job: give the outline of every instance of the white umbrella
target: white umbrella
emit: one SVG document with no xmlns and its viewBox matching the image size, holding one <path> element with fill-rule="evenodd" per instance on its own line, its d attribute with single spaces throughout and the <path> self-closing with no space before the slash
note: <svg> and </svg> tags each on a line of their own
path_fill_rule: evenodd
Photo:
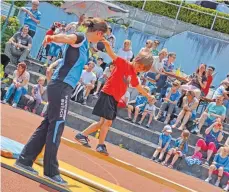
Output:
<svg viewBox="0 0 229 192">
<path fill-rule="evenodd" d="M 67 1 L 60 7 L 62 8 L 66 11 L 64 12 L 72 13 L 76 14 L 78 17 L 83 14 L 85 14 L 86 17 L 97 17 L 105 19 L 110 18 L 124 17 L 128 17 L 129 11 L 127 10 L 125 10 L 118 6 L 111 3 L 107 2 L 103 0 L 95 0 L 91 1 Z"/>
</svg>

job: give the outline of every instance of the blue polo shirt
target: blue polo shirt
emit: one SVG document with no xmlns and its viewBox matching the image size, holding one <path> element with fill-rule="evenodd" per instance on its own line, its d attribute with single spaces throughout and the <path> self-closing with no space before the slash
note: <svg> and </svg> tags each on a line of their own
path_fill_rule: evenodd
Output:
<svg viewBox="0 0 229 192">
<path fill-rule="evenodd" d="M 166 135 L 163 133 L 161 133 L 159 137 L 159 140 L 163 141 L 162 142 L 162 147 L 161 145 L 162 149 L 166 144 L 171 142 L 172 136 L 170 135 Z"/>
<path fill-rule="evenodd" d="M 28 25 L 30 30 L 35 31 L 36 31 L 37 23 L 31 19 L 31 18 L 27 13 L 25 14 L 24 25 Z M 35 19 L 40 21 L 41 17 L 41 13 L 37 10 L 32 10 L 32 8 L 30 7 L 26 7 L 26 9 L 30 11 L 33 15 Z"/>
<path fill-rule="evenodd" d="M 65 50 L 63 59 L 60 59 L 58 65 L 57 69 L 53 72 L 52 80 L 57 80 L 62 81 L 68 84 L 74 89 L 79 80 L 81 76 L 84 66 L 88 61 L 89 55 L 89 45 L 87 40 L 84 34 L 79 32 L 77 33 L 76 31 L 75 35 L 77 36 L 77 40 L 75 45 L 67 45 L 66 49 Z"/>
<path fill-rule="evenodd" d="M 177 89 L 176 93 L 172 93 L 169 99 L 172 101 L 178 101 L 181 96 L 181 94 Z M 168 95 L 171 89 L 172 88 L 168 88 L 166 92 L 166 97 Z"/>
</svg>

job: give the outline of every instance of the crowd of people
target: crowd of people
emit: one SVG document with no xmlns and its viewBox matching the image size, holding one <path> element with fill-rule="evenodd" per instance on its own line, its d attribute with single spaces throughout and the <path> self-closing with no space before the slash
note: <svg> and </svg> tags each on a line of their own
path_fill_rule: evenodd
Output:
<svg viewBox="0 0 229 192">
<path fill-rule="evenodd" d="M 72 83 L 71 77 L 65 81 L 75 89 L 66 88 L 71 92 L 71 100 L 87 105 L 88 96 L 99 98 L 93 113 L 101 117 L 100 121 L 74 137 L 83 144 L 89 146 L 87 135 L 101 127 L 108 129 L 101 136 L 97 151 L 108 154 L 104 141 L 109 127 L 117 114 L 108 112 L 105 121 L 98 108 L 102 105 L 115 105 L 119 108 L 126 109 L 126 120 L 148 128 L 152 125 L 153 120 L 164 122 L 164 128 L 160 134 L 158 146 L 153 155 L 152 160 L 159 162 L 163 165 L 172 168 L 179 158 L 188 156 L 188 141 L 191 134 L 205 135 L 204 139 L 198 139 L 193 156 L 187 158 L 188 164 L 197 158 L 197 163 L 202 160 L 202 151 L 207 151 L 207 160 L 203 163 L 209 167 L 209 175 L 205 182 L 210 182 L 213 172 L 217 171 L 218 179 L 215 185 L 219 186 L 223 173 L 229 171 L 229 142 L 222 143 L 224 135 L 222 123 L 229 123 L 229 73 L 216 89 L 211 98 L 206 99 L 214 78 L 215 67 L 201 63 L 193 74 L 183 77 L 178 74 L 174 64 L 177 56 L 175 52 L 170 52 L 165 48 L 158 50 L 160 42 L 156 40 L 147 40 L 144 47 L 139 49 L 139 54 L 135 57 L 131 48 L 131 41 L 127 39 L 123 43 L 123 47 L 115 51 L 116 38 L 112 32 L 112 28 L 97 20 L 91 20 L 85 25 L 86 18 L 83 14 L 78 21 L 67 24 L 63 22 L 55 22 L 46 34 L 44 47 L 46 52 L 47 79 L 40 77 L 29 95 L 28 86 L 30 75 L 25 61 L 32 46 L 32 39 L 35 34 L 37 25 L 40 21 L 41 14 L 38 10 L 39 1 L 33 1 L 32 8 L 22 8 L 26 15 L 24 26 L 8 40 L 4 53 L 9 57 L 12 64 L 17 64 L 17 68 L 13 74 L 13 81 L 6 92 L 2 102 L 7 104 L 13 94 L 12 106 L 16 108 L 22 96 L 26 97 L 25 109 L 36 113 L 40 104 L 45 101 L 45 107 L 41 114 L 43 116 L 47 110 L 48 102 L 45 81 L 51 81 L 54 91 L 56 85 L 52 84 L 53 80 L 60 78 L 59 76 L 69 72 L 68 67 L 66 72 L 60 69 L 66 61 L 73 64 L 85 61 L 78 55 L 80 62 L 72 57 L 71 53 L 80 54 L 73 48 L 89 49 L 89 62 L 79 63 L 83 73 L 77 72 L 80 77 Z M 124 92 L 120 97 L 107 98 L 107 95 L 114 94 L 116 86 L 121 86 L 124 81 Z M 196 111 L 201 101 L 209 102 L 205 110 L 199 117 Z M 178 129 L 182 131 L 181 136 L 172 145 L 172 135 L 173 129 Z M 97 39 L 94 33 L 99 31 L 106 39 Z M 87 43 L 82 34 L 89 31 L 88 39 L 92 41 Z M 69 55 L 60 60 L 60 52 Z M 65 41 L 60 40 L 63 35 L 68 35 Z M 134 70 L 130 69 L 130 62 L 134 63 Z M 77 32 L 82 32 L 77 34 L 77 40 L 72 35 Z M 138 62 L 144 63 L 144 66 L 137 66 Z M 203 125 L 207 125 L 206 130 L 202 131 Z M 228 184 L 224 190 L 229 190 Z M 55 72 L 51 78 L 53 69 Z M 133 75 L 138 72 L 136 77 Z M 125 86 L 129 88 L 126 91 Z M 124 73 L 126 76 L 121 77 Z"/>
</svg>

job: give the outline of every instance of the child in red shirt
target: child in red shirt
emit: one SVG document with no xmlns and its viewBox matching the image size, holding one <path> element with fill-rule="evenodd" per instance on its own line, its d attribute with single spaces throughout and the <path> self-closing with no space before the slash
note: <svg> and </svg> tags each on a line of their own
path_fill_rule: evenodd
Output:
<svg viewBox="0 0 229 192">
<path fill-rule="evenodd" d="M 100 121 L 94 123 L 81 133 L 77 134 L 75 137 L 76 140 L 85 146 L 90 147 L 88 141 L 88 135 L 100 129 L 99 143 L 96 149 L 98 153 L 99 152 L 108 155 L 106 147 L 104 143 L 109 127 L 112 125 L 112 121 L 116 118 L 118 102 L 127 90 L 129 83 L 138 90 L 138 92 L 147 97 L 148 100 L 151 100 L 151 95 L 147 93 L 139 83 L 137 76 L 137 72 L 144 72 L 149 71 L 151 67 L 153 62 L 153 58 L 152 54 L 145 52 L 140 52 L 136 57 L 131 63 L 128 61 L 117 56 L 113 51 L 108 41 L 104 39 L 102 42 L 104 43 L 106 49 L 108 54 L 112 59 L 115 67 L 107 81 L 102 89 L 98 100 L 94 108 L 92 113 L 100 117 Z"/>
</svg>

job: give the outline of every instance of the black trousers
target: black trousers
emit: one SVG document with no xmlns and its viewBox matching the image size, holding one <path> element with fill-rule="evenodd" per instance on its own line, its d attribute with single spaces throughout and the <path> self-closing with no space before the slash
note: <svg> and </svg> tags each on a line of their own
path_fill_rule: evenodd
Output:
<svg viewBox="0 0 229 192">
<path fill-rule="evenodd" d="M 60 143 L 65 124 L 65 120 L 68 110 L 70 96 L 73 90 L 71 86 L 65 83 L 58 81 L 51 81 L 47 87 L 48 95 L 48 100 L 49 104 L 48 106 L 47 113 L 44 119 L 36 130 L 30 138 L 23 150 L 18 160 L 18 162 L 31 167 L 36 158 L 40 153 L 45 144 L 44 165 L 44 175 L 52 177 L 59 174 L 59 170 L 58 169 L 59 165 L 57 159 L 57 153 Z"/>
</svg>

